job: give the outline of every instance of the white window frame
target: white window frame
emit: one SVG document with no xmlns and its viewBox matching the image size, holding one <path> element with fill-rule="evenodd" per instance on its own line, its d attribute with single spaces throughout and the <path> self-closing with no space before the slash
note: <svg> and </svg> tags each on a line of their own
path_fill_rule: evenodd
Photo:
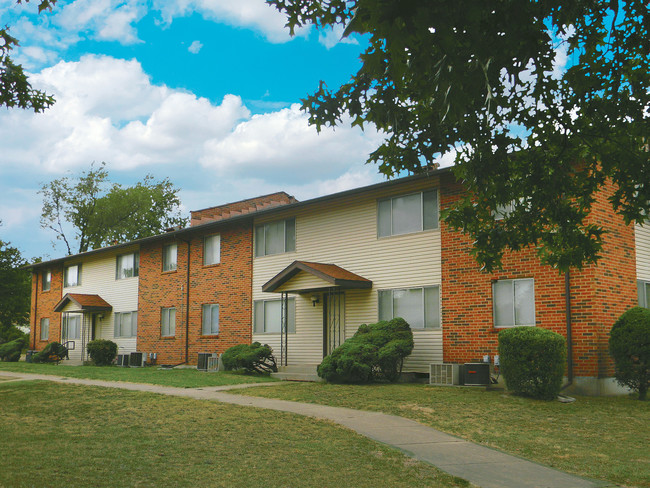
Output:
<svg viewBox="0 0 650 488">
<path fill-rule="evenodd" d="M 81 338 L 81 329 L 82 325 L 81 316 L 80 314 L 64 313 L 62 323 L 63 321 L 61 332 L 62 341 L 77 340 Z M 70 334 L 70 325 L 71 319 L 75 319 L 71 321 L 75 323 L 75 334 L 73 335 Z"/>
<path fill-rule="evenodd" d="M 420 290 L 422 294 L 422 308 L 421 312 L 422 318 L 422 325 L 409 323 L 411 329 L 418 330 L 435 330 L 441 328 L 441 298 L 440 285 L 431 285 L 429 286 L 402 288 L 388 289 L 378 291 L 378 314 L 379 320 L 390 320 L 394 318 L 395 298 L 395 292 Z M 434 302 L 436 306 L 436 314 L 431 317 L 427 316 L 427 290 L 435 290 L 437 294 L 437 302 Z M 382 300 L 388 300 L 390 311 L 386 316 L 382 311 Z"/>
<path fill-rule="evenodd" d="M 139 254 L 138 250 L 133 252 L 116 256 L 116 272 L 115 279 L 119 280 L 131 278 L 139 276 Z M 125 267 L 125 264 L 130 261 L 131 268 Z"/>
<path fill-rule="evenodd" d="M 161 337 L 175 337 L 176 313 L 176 307 L 162 307 L 161 310 Z"/>
<path fill-rule="evenodd" d="M 258 300 L 254 301 L 254 313 L 253 322 L 254 334 L 280 334 L 281 330 L 268 330 L 267 309 L 270 304 L 281 303 L 281 307 L 283 307 L 284 300 L 280 299 L 267 299 L 265 300 Z M 287 332 L 292 334 L 295 333 L 296 328 L 295 319 L 296 302 L 295 298 L 288 298 L 288 314 Z M 282 308 L 280 310 L 280 328 L 282 325 L 281 321 L 282 313 Z"/>
<path fill-rule="evenodd" d="M 78 264 L 69 265 L 64 268 L 64 287 L 75 287 L 81 285 L 81 271 L 82 267 L 81 263 L 76 263 Z M 76 268 L 77 270 L 76 282 L 72 283 L 69 280 L 69 270 L 72 268 Z"/>
<path fill-rule="evenodd" d="M 492 285 L 493 313 L 493 323 L 495 328 L 505 328 L 523 326 L 536 326 L 535 294 L 535 289 L 534 278 L 519 278 L 515 279 L 506 279 L 494 281 Z M 518 323 L 516 311 L 517 307 L 516 298 L 516 282 L 526 282 L 524 281 L 532 283 L 532 313 L 533 319 L 532 323 Z M 511 283 L 512 297 L 512 312 L 513 324 L 497 324 L 497 305 L 496 288 L 498 283 L 504 284 L 509 282 Z"/>
<path fill-rule="evenodd" d="M 650 281 L 642 280 L 637 280 L 637 286 L 638 298 L 639 306 L 650 309 Z"/>
<path fill-rule="evenodd" d="M 47 341 L 49 338 L 49 318 L 41 318 L 40 321 L 40 340 L 43 341 Z"/>
<path fill-rule="evenodd" d="M 47 270 L 42 273 L 42 290 L 43 292 L 48 291 L 51 289 L 51 279 L 52 277 L 51 270 Z"/>
<path fill-rule="evenodd" d="M 292 252 L 295 252 L 296 248 L 296 220 L 295 217 L 282 220 L 278 220 L 261 224 L 255 226 L 255 257 L 261 257 L 269 255 L 274 255 Z M 283 227 L 283 231 L 282 233 L 284 237 L 281 250 L 277 252 L 269 252 L 267 244 L 267 234 L 271 225 L 277 225 L 281 223 Z"/>
<path fill-rule="evenodd" d="M 220 238 L 220 234 L 212 234 L 214 235 L 205 236 L 203 242 L 203 265 L 208 266 L 215 265 L 220 263 L 220 246 L 221 241 Z M 213 252 L 210 256 L 207 251 L 208 249 L 208 242 L 212 242 L 213 249 L 216 249 L 216 253 Z"/>
<path fill-rule="evenodd" d="M 131 312 L 114 312 L 114 338 L 128 338 L 137 337 L 137 321 L 138 311 L 133 311 Z M 129 318 L 129 324 L 130 330 L 128 334 L 124 334 L 124 329 L 123 325 L 124 319 L 128 316 Z"/>
<path fill-rule="evenodd" d="M 439 198 L 438 189 L 430 189 L 422 191 L 398 195 L 388 198 L 377 200 L 377 237 L 382 238 L 400 235 L 405 235 L 439 229 Z M 393 205 L 395 200 L 412 196 L 419 195 L 420 199 L 420 218 L 419 227 L 400 232 L 396 231 L 393 221 L 394 213 Z M 432 212 L 430 217 L 433 222 L 432 226 L 425 226 L 425 215 L 428 207 L 425 207 L 425 194 L 433 194 L 434 206 L 428 211 Z M 385 212 L 389 207 L 388 215 L 390 219 L 390 232 L 383 232 L 381 223 L 382 221 L 382 212 Z"/>
<path fill-rule="evenodd" d="M 207 336 L 220 334 L 219 333 L 220 308 L 218 304 L 202 304 L 202 335 Z M 213 322 L 216 314 L 216 324 Z"/>
<path fill-rule="evenodd" d="M 171 243 L 163 246 L 162 249 L 162 271 L 165 272 L 176 271 L 178 263 L 178 243 Z M 171 259 L 167 260 L 168 252 L 169 251 L 173 258 L 173 262 Z"/>
</svg>

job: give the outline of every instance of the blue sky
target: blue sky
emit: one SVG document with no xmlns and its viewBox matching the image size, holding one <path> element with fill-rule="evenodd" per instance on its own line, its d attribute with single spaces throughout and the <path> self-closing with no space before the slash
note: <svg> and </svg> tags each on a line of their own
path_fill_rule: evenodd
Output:
<svg viewBox="0 0 650 488">
<path fill-rule="evenodd" d="M 88 169 L 92 161 L 105 161 L 113 181 L 131 186 L 149 173 L 160 179 L 168 176 L 180 189 L 184 212 L 283 189 L 301 200 L 382 180 L 375 167 L 364 164 L 369 152 L 379 144 L 382 136 L 370 127 L 364 132 L 346 125 L 317 134 L 298 107 L 299 100 L 315 90 L 320 79 L 334 89 L 358 69 L 363 39 L 340 41 L 340 32 L 320 32 L 306 28 L 290 39 L 284 17 L 260 0 L 122 0 L 78 0 L 58 3 L 51 13 L 36 14 L 36 4 L 16 5 L 15 0 L 0 0 L 0 19 L 22 43 L 13 56 L 29 71 L 32 85 L 53 94 L 58 102 L 43 114 L 17 110 L 0 109 L 0 238 L 19 248 L 26 258 L 38 256 L 53 258 L 66 254 L 62 245 L 52 246 L 53 234 L 40 228 L 41 184 L 65 175 Z"/>
</svg>

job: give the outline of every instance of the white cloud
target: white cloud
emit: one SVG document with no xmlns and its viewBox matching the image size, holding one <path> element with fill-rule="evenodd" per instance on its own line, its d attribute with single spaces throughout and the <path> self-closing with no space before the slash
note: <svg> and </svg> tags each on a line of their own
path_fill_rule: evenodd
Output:
<svg viewBox="0 0 650 488">
<path fill-rule="evenodd" d="M 200 41 L 196 40 L 191 43 L 192 44 L 188 47 L 188 51 L 193 54 L 195 54 L 199 53 L 203 46 L 203 45 Z"/>
<path fill-rule="evenodd" d="M 343 37 L 344 30 L 344 26 L 337 24 L 337 25 L 319 31 L 319 42 L 329 49 L 340 43 L 351 44 L 359 45 L 358 41 L 353 37 Z"/>
</svg>

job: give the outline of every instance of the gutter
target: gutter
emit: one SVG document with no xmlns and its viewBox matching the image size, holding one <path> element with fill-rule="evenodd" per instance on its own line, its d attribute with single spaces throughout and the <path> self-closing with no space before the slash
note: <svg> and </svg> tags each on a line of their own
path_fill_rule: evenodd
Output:
<svg viewBox="0 0 650 488">
<path fill-rule="evenodd" d="M 190 295 L 190 277 L 191 255 L 191 238 L 188 240 L 183 240 L 187 245 L 187 261 L 186 284 L 186 288 L 185 292 L 186 298 L 185 329 L 185 359 L 184 364 L 188 364 L 189 360 L 189 317 Z"/>
<path fill-rule="evenodd" d="M 34 311 L 34 331 L 32 341 L 32 350 L 36 350 L 36 336 L 37 332 L 38 312 L 38 280 L 39 272 L 32 272 L 35 277 L 35 288 Z"/>
<path fill-rule="evenodd" d="M 567 347 L 567 383 L 562 386 L 561 390 L 564 390 L 573 384 L 573 359 L 572 336 L 571 298 L 570 270 L 565 271 L 565 303 L 566 325 Z"/>
</svg>

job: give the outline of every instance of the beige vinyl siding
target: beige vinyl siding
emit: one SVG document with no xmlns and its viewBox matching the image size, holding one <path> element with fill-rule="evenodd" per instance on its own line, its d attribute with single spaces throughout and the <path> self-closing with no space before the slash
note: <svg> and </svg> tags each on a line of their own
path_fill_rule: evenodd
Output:
<svg viewBox="0 0 650 488">
<path fill-rule="evenodd" d="M 256 224 L 292 217 L 296 217 L 296 251 L 287 253 L 255 258 L 253 264 L 253 300 L 279 297 L 279 293 L 265 293 L 261 291 L 263 285 L 295 260 L 335 264 L 374 282 L 371 290 L 346 290 L 345 315 L 346 337 L 352 336 L 360 324 L 376 322 L 378 318 L 377 290 L 436 285 L 441 285 L 440 233 L 438 229 L 382 238 L 377 238 L 377 200 L 383 198 L 438 187 L 437 177 L 386 189 L 352 196 L 338 200 L 305 207 L 292 211 L 279 211 L 274 218 L 258 219 Z M 289 363 L 319 363 L 322 359 L 322 302 L 313 307 L 310 293 L 301 298 L 296 295 L 296 334 L 289 334 Z M 416 349 L 405 365 L 406 370 L 428 371 L 428 363 L 442 360 L 442 336 L 439 330 L 414 331 L 416 338 Z M 253 340 L 270 344 L 279 355 L 279 334 L 277 339 L 271 334 L 254 334 Z M 293 278 L 315 288 L 317 278 L 307 278 L 304 272 Z M 291 280 L 285 288 L 297 288 Z"/>
<path fill-rule="evenodd" d="M 63 288 L 62 293 L 97 294 L 112 306 L 112 311 L 103 313 L 103 318 L 97 318 L 96 338 L 112 340 L 118 345 L 118 354 L 133 352 L 137 350 L 137 338 L 114 338 L 114 312 L 130 312 L 138 310 L 138 289 L 139 277 L 116 280 L 116 256 L 138 251 L 138 247 L 122 249 L 118 252 L 100 253 L 89 257 L 81 262 L 81 285 Z M 80 261 L 72 260 L 67 264 L 76 264 Z"/>
<path fill-rule="evenodd" d="M 637 279 L 646 281 L 650 281 L 650 221 L 647 221 L 644 226 L 636 225 L 635 230 L 636 256 L 636 263 Z"/>
<path fill-rule="evenodd" d="M 332 286 L 332 284 L 313 275 L 304 271 L 300 271 L 299 273 L 281 286 L 277 288 L 276 292 L 278 293 L 283 291 L 298 290 L 296 289 L 304 290 L 315 289 Z"/>
</svg>

